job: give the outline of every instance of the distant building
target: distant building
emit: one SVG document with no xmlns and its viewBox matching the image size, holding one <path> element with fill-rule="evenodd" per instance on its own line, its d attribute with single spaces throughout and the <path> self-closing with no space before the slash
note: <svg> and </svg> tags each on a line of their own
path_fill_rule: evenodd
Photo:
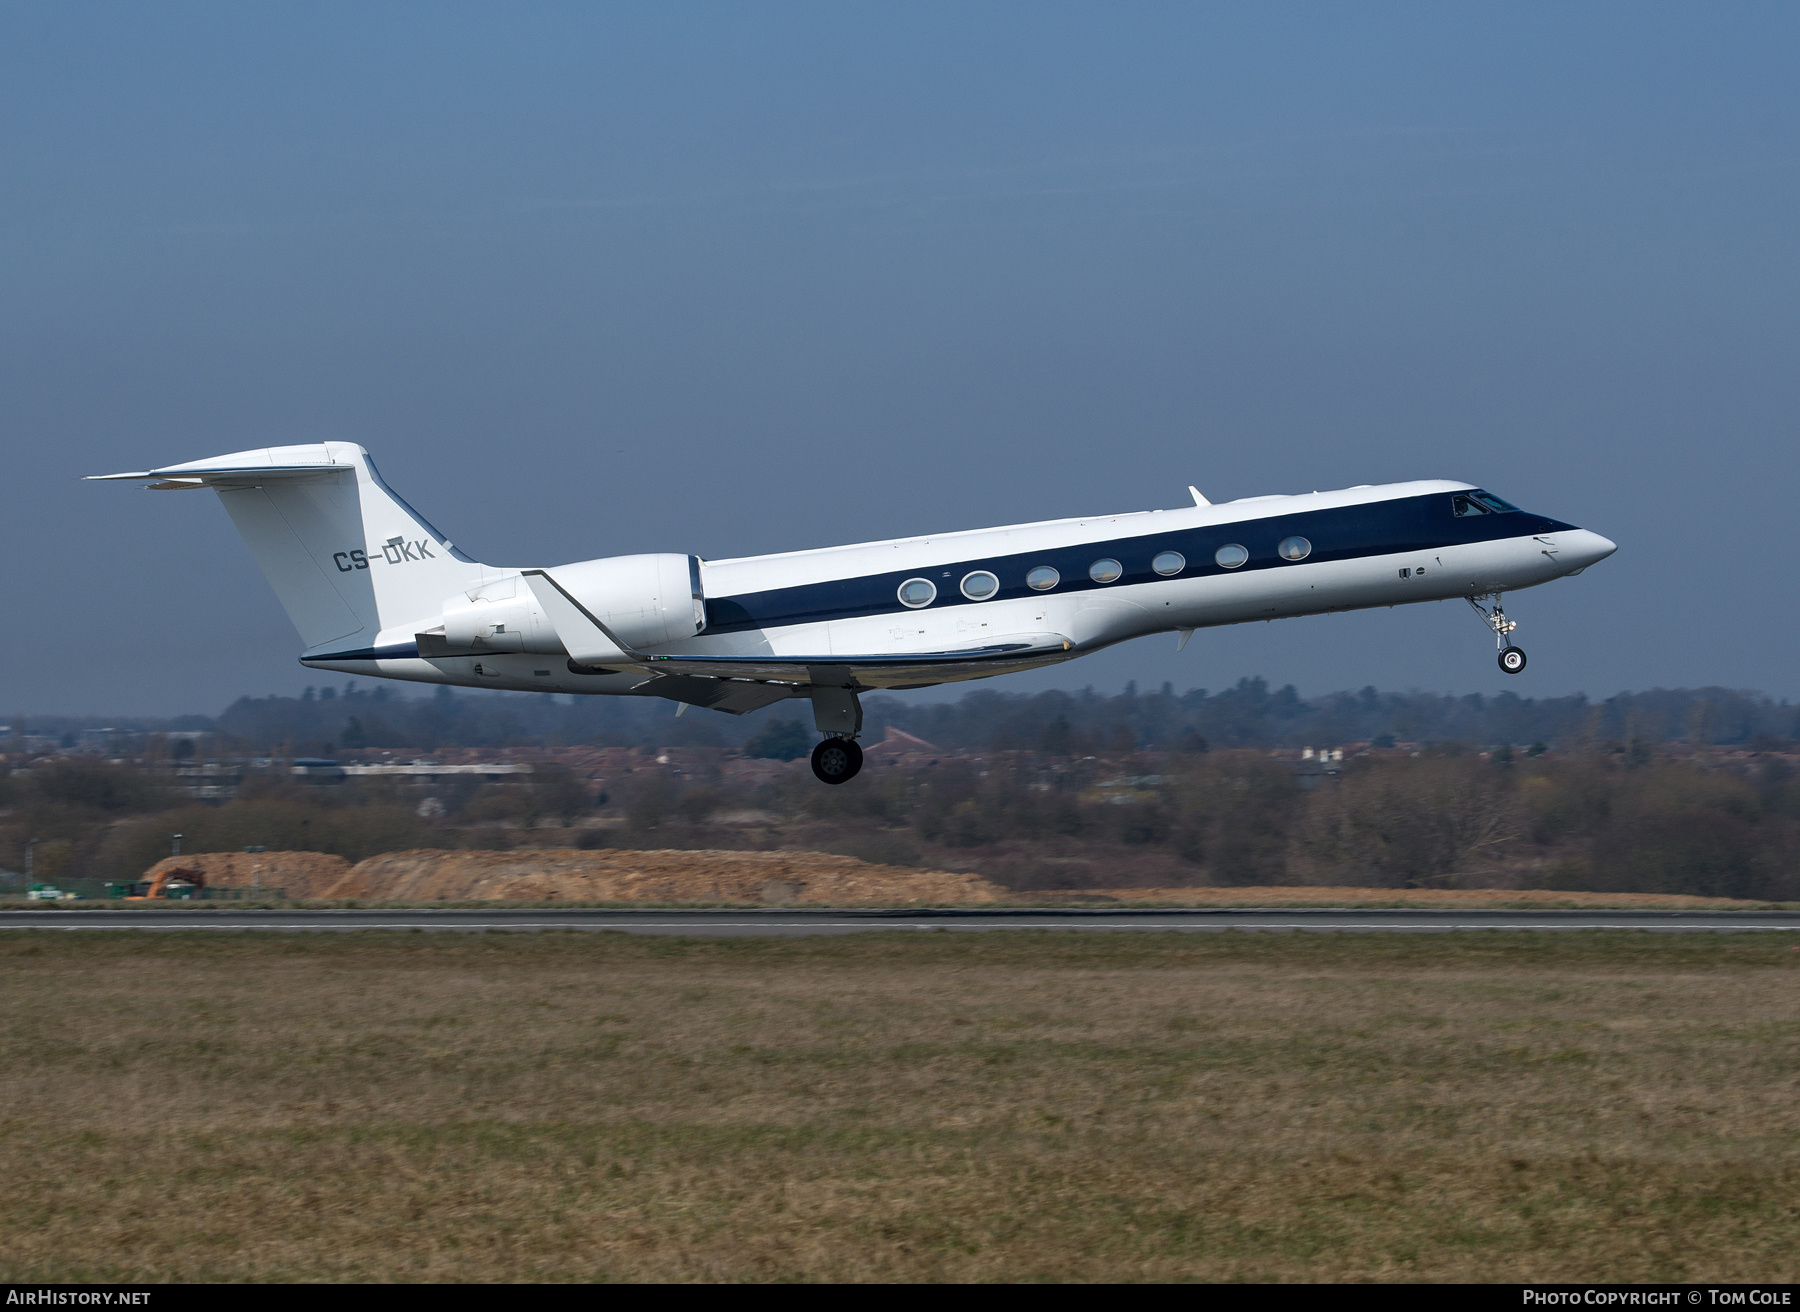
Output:
<svg viewBox="0 0 1800 1312">
<path fill-rule="evenodd" d="M 1343 754 L 1342 748 L 1316 750 L 1309 746 L 1303 748 L 1298 759 L 1290 759 L 1287 763 L 1295 775 L 1298 786 L 1305 791 L 1311 791 L 1328 782 L 1335 782 L 1341 778 Z"/>
<path fill-rule="evenodd" d="M 325 766 L 335 768 L 339 779 L 346 777 L 396 777 L 422 780 L 460 776 L 475 776 L 491 782 L 507 781 L 526 782 L 535 769 L 532 764 L 521 762 L 483 762 L 451 764 L 416 759 L 410 762 L 392 762 L 342 765 L 334 761 L 311 761 L 310 766 L 323 770 Z M 294 772 L 299 775 L 302 762 L 297 760 L 294 765 Z"/>
<path fill-rule="evenodd" d="M 908 754 L 944 755 L 942 748 L 889 724 L 882 740 L 863 749 L 865 758 L 897 757 Z"/>
<path fill-rule="evenodd" d="M 309 783 L 342 783 L 346 776 L 347 768 L 338 761 L 324 758 L 295 758 L 291 765 L 290 774 Z"/>
</svg>

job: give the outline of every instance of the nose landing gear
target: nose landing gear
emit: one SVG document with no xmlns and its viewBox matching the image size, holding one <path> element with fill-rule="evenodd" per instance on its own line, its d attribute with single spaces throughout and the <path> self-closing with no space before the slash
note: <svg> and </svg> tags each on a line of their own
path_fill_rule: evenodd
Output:
<svg viewBox="0 0 1800 1312">
<path fill-rule="evenodd" d="M 1494 633 L 1498 650 L 1498 663 L 1502 671 L 1509 674 L 1518 674 L 1526 667 L 1527 659 L 1523 649 L 1508 642 L 1508 636 L 1517 626 L 1517 622 L 1507 619 L 1502 606 L 1501 594 L 1496 592 L 1467 598 L 1471 606 Z M 1483 606 L 1483 600 L 1490 601 L 1489 605 Z"/>
</svg>

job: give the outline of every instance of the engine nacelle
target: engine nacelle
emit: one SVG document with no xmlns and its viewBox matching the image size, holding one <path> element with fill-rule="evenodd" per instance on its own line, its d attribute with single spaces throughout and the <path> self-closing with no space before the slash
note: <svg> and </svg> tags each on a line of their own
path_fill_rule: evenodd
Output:
<svg viewBox="0 0 1800 1312">
<path fill-rule="evenodd" d="M 530 652 L 550 655 L 561 651 L 561 642 L 530 591 L 516 575 L 455 596 L 445 601 L 442 622 L 443 641 L 447 650 L 459 652 Z"/>
<path fill-rule="evenodd" d="M 445 642 L 451 649 L 462 650 L 523 652 L 532 633 L 530 609 L 526 601 L 480 602 L 446 609 L 443 620 Z"/>
<path fill-rule="evenodd" d="M 699 633 L 706 627 L 698 557 L 668 554 L 606 558 L 557 567 L 549 572 L 558 585 L 629 648 L 652 648 Z M 434 646 L 435 630 L 421 635 L 421 645 L 439 654 L 522 652 L 557 655 L 565 650 L 555 628 L 522 578 L 514 574 L 447 599 L 442 610 L 442 649 Z"/>
<path fill-rule="evenodd" d="M 705 629 L 705 606 L 698 557 L 673 554 L 649 554 L 597 559 L 553 568 L 547 572 L 568 594 L 627 646 L 636 649 L 652 648 L 698 634 Z"/>
</svg>

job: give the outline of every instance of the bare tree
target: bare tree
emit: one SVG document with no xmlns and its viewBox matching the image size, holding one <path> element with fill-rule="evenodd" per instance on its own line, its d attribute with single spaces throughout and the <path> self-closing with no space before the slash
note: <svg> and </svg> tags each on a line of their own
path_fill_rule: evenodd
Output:
<svg viewBox="0 0 1800 1312">
<path fill-rule="evenodd" d="M 1339 784 L 1313 794 L 1298 842 L 1310 874 L 1320 882 L 1341 882 L 1393 887 L 1445 887 L 1457 873 L 1523 835 L 1524 825 L 1512 773 L 1476 758 L 1423 757 L 1350 770 Z"/>
</svg>

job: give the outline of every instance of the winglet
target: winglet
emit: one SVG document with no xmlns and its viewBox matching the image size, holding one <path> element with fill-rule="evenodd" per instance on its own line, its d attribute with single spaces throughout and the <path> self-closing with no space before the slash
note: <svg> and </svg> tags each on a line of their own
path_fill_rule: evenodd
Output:
<svg viewBox="0 0 1800 1312">
<path fill-rule="evenodd" d="M 643 657 L 624 645 L 543 570 L 525 570 L 523 577 L 551 622 L 570 657 L 579 665 L 634 665 L 642 662 Z"/>
<path fill-rule="evenodd" d="M 1188 490 L 1192 496 L 1197 507 L 1205 507 L 1212 504 L 1192 485 L 1188 485 Z"/>
</svg>

